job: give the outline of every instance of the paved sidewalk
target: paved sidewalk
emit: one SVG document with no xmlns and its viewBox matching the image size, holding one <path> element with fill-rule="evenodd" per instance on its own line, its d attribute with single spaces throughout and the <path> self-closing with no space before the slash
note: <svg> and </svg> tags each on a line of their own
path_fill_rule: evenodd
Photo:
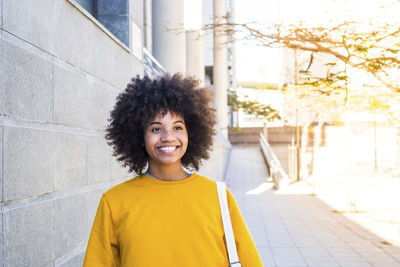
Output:
<svg viewBox="0 0 400 267">
<path fill-rule="evenodd" d="M 385 267 L 392 266 L 400 266 L 400 247 L 382 244 L 383 240 L 341 214 L 332 212 L 332 208 L 316 197 L 308 194 L 301 194 L 297 190 L 275 191 L 272 187 L 272 183 L 267 181 L 269 175 L 262 155 L 258 146 L 233 146 L 227 176 L 227 183 L 238 202 L 248 225 L 252 233 L 263 260 L 265 266 L 377 266 Z"/>
</svg>

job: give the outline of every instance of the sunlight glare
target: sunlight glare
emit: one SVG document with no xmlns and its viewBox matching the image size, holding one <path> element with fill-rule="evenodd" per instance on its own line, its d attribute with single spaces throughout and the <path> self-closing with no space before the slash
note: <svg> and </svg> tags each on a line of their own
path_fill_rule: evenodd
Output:
<svg viewBox="0 0 400 267">
<path fill-rule="evenodd" d="M 269 182 L 263 182 L 257 187 L 253 189 L 246 192 L 246 195 L 258 195 L 263 193 L 269 190 L 273 187 L 273 184 Z"/>
</svg>

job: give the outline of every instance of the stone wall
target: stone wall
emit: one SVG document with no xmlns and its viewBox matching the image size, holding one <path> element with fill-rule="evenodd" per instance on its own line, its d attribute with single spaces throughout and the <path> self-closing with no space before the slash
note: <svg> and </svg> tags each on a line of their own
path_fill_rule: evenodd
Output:
<svg viewBox="0 0 400 267">
<path fill-rule="evenodd" d="M 143 73 L 143 63 L 130 52 L 131 51 L 85 11 L 74 5 L 74 1 L 60 0 L 0 0 L 0 133 L 1 215 L 0 266 L 81 266 L 87 241 L 100 196 L 109 187 L 132 176 L 119 166 L 111 155 L 110 149 L 104 141 L 104 131 L 109 113 L 113 106 L 117 95 L 124 88 L 131 77 Z M 130 0 L 131 16 L 136 24 L 143 27 L 142 1 Z"/>
</svg>

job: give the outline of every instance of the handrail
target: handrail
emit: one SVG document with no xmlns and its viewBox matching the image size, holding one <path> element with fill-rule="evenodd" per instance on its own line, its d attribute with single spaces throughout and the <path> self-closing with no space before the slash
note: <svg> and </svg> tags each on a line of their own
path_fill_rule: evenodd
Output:
<svg viewBox="0 0 400 267">
<path fill-rule="evenodd" d="M 147 49 L 143 47 L 144 74 L 149 76 L 153 78 L 155 78 L 162 75 L 166 72 L 164 68 L 162 66 L 151 54 Z"/>
<path fill-rule="evenodd" d="M 277 158 L 264 135 L 260 132 L 260 143 L 261 149 L 266 160 L 269 168 L 271 177 L 273 178 L 274 184 L 274 188 L 278 190 L 282 188 L 287 186 L 290 182 L 290 179 L 286 173 L 283 169 L 278 158 Z"/>
</svg>

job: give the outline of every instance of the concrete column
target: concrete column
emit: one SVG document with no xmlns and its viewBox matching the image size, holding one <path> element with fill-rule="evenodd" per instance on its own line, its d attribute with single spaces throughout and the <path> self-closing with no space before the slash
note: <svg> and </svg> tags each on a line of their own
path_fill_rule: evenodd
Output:
<svg viewBox="0 0 400 267">
<path fill-rule="evenodd" d="M 237 94 L 238 93 L 237 74 L 237 60 L 236 62 L 237 57 L 236 42 L 235 35 L 236 34 L 232 33 L 231 50 L 231 60 L 230 64 L 231 68 L 231 87 L 233 91 Z M 235 23 L 236 21 L 236 17 L 235 13 L 236 9 L 236 2 L 235 0 L 231 0 L 230 2 L 231 6 L 231 11 L 230 22 Z M 232 123 L 234 127 L 239 127 L 239 113 L 240 112 L 236 111 L 232 113 Z"/>
<path fill-rule="evenodd" d="M 147 50 L 151 53 L 152 53 L 152 6 L 152 0 L 144 0 L 144 45 Z"/>
<path fill-rule="evenodd" d="M 227 68 L 228 64 L 227 59 L 227 48 L 226 44 L 227 40 L 226 36 L 224 32 L 219 26 L 214 29 L 214 61 L 213 73 L 214 89 L 214 103 L 216 108 L 217 124 L 221 131 L 224 137 L 228 138 L 228 132 L 227 128 L 228 122 L 227 95 L 228 81 L 228 75 Z M 226 23 L 226 4 L 224 0 L 214 0 L 214 24 Z"/>
<path fill-rule="evenodd" d="M 201 85 L 204 86 L 205 73 L 204 62 L 204 54 L 203 33 L 201 29 L 202 25 L 202 0 L 185 0 L 185 17 L 186 39 L 186 75 L 192 75 L 201 80 Z"/>
<path fill-rule="evenodd" d="M 168 1 L 162 0 L 153 0 L 152 14 L 153 22 L 153 56 L 157 59 L 167 72 L 173 73 L 180 72 L 184 74 L 186 73 L 186 42 L 184 24 L 184 0 L 172 0 Z"/>
<path fill-rule="evenodd" d="M 188 75 L 193 75 L 201 81 L 201 86 L 204 86 L 205 72 L 203 52 L 204 52 L 203 44 L 202 31 L 200 30 L 187 30 L 186 33 L 186 52 L 187 50 L 186 59 L 186 68 L 187 66 L 186 73 Z"/>
</svg>

